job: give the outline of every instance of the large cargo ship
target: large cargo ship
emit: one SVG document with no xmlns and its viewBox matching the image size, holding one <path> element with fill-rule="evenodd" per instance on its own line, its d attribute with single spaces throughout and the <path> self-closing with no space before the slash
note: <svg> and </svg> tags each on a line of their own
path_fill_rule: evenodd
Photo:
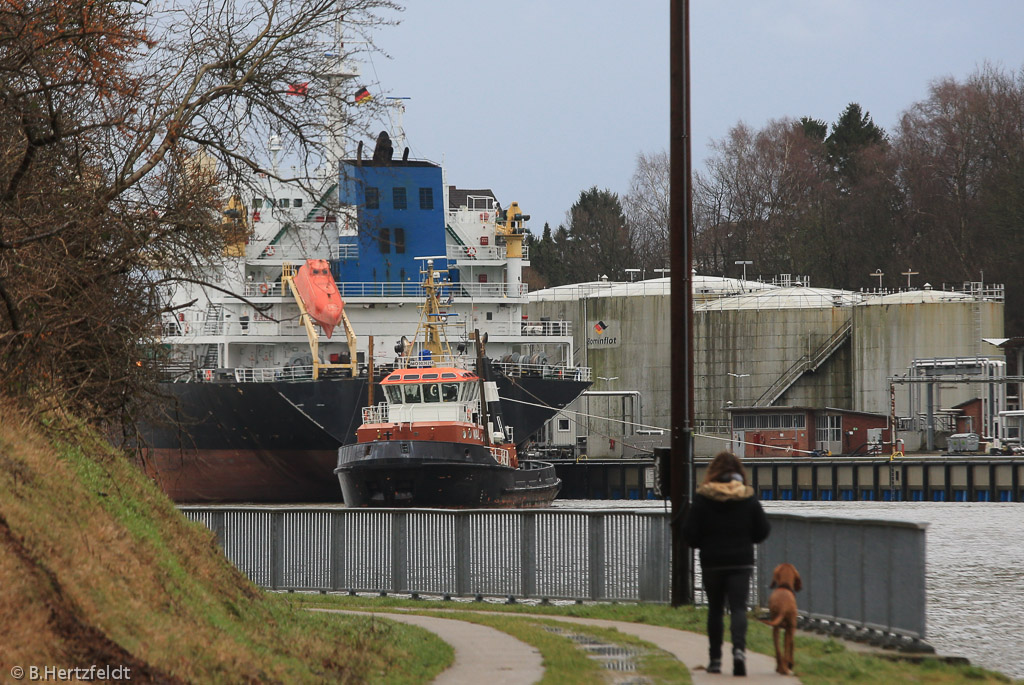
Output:
<svg viewBox="0 0 1024 685">
<path fill-rule="evenodd" d="M 327 165 L 321 177 L 302 184 L 283 183 L 270 173 L 255 196 L 236 199 L 227 213 L 242 237 L 206 275 L 211 288 L 185 282 L 168 293 L 168 304 L 177 308 L 165 316 L 161 328 L 167 374 L 159 415 L 146 422 L 142 431 L 144 465 L 170 497 L 181 502 L 287 502 L 338 501 L 341 497 L 333 472 L 339 446 L 354 442 L 363 408 L 382 398 L 379 379 L 394 368 L 417 325 L 419 304 L 425 301 L 418 258 L 431 257 L 450 274 L 438 291 L 450 314 L 447 324 L 455 354 L 466 354 L 471 368 L 475 334 L 486 340 L 504 415 L 520 444 L 590 385 L 590 369 L 575 365 L 571 322 L 527 319 L 522 314 L 527 292 L 521 272 L 529 257 L 523 215 L 515 203 L 503 209 L 491 189 L 467 190 L 445 184 L 440 164 L 409 158 L 401 129 L 380 135 L 371 159 L 360 152 Z M 327 339 L 324 328 L 310 323 L 299 295 L 288 285 L 290 273 L 310 259 L 325 260 L 335 280 L 350 326 Z M 288 154 L 272 142 L 272 155 Z M 356 73 L 347 66 L 340 76 Z"/>
</svg>

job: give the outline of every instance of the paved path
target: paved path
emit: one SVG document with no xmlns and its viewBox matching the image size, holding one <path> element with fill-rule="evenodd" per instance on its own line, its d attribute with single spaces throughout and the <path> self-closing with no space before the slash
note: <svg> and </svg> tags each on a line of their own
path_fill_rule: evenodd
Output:
<svg viewBox="0 0 1024 685">
<path fill-rule="evenodd" d="M 544 674 L 541 655 L 537 649 L 496 629 L 460 620 L 410 614 L 322 609 L 310 610 L 330 613 L 363 614 L 369 613 L 389 619 L 421 627 L 434 633 L 454 648 L 455 655 L 453 665 L 441 673 L 433 682 L 438 685 L 528 685 L 538 682 Z"/>
<path fill-rule="evenodd" d="M 537 650 L 508 635 L 494 629 L 463 621 L 408 614 L 399 609 L 386 612 L 371 612 L 313 609 L 338 613 L 370 613 L 420 626 L 431 631 L 453 646 L 455 653 L 455 663 L 433 682 L 446 685 L 477 685 L 482 682 L 491 685 L 536 683 L 544 674 L 540 655 Z M 535 614 L 514 614 L 503 612 L 474 612 L 529 619 L 541 619 L 580 625 L 615 629 L 653 644 L 676 657 L 689 668 L 694 685 L 721 685 L 732 680 L 731 644 L 723 644 L 723 674 L 708 674 L 704 669 L 707 663 L 707 640 L 704 635 L 672 628 L 629 622 Z M 748 676 L 742 683 L 758 684 L 795 685 L 800 682 L 796 677 L 776 675 L 774 657 L 747 651 Z M 437 614 L 452 613 L 451 609 L 429 609 Z"/>
</svg>

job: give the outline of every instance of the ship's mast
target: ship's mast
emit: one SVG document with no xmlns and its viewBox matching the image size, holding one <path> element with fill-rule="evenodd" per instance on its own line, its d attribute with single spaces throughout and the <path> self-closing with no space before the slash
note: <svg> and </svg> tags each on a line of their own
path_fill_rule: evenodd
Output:
<svg viewBox="0 0 1024 685">
<path fill-rule="evenodd" d="M 337 173 L 337 165 L 339 161 L 346 158 L 347 151 L 346 140 L 345 93 L 351 90 L 347 84 L 361 74 L 357 63 L 346 58 L 343 30 L 344 16 L 339 16 L 336 22 L 335 37 L 335 48 L 325 54 L 327 61 L 325 73 L 330 95 L 326 124 L 328 141 L 328 153 L 329 173 Z"/>
</svg>

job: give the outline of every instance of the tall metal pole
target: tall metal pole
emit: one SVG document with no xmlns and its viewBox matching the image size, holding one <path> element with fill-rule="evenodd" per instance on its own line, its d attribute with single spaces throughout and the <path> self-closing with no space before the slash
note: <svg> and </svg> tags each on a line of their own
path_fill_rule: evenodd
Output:
<svg viewBox="0 0 1024 685">
<path fill-rule="evenodd" d="M 693 602 L 691 554 L 682 537 L 682 523 L 689 509 L 693 456 L 694 385 L 693 380 L 692 240 L 689 63 L 689 0 L 672 0 L 670 14 L 670 224 L 671 282 L 671 427 L 672 462 L 670 479 L 672 556 L 671 602 L 674 607 Z"/>
</svg>

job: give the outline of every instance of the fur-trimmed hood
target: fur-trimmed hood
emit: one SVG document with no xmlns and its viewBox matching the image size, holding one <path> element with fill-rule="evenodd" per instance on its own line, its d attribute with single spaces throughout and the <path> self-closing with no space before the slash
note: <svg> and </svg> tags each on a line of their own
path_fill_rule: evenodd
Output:
<svg viewBox="0 0 1024 685">
<path fill-rule="evenodd" d="M 752 487 L 748 486 L 737 480 L 731 480 L 727 482 L 711 482 L 700 485 L 697 489 L 696 493 L 713 500 L 722 502 L 736 500 L 742 500 L 750 498 L 754 496 L 754 491 Z"/>
</svg>

